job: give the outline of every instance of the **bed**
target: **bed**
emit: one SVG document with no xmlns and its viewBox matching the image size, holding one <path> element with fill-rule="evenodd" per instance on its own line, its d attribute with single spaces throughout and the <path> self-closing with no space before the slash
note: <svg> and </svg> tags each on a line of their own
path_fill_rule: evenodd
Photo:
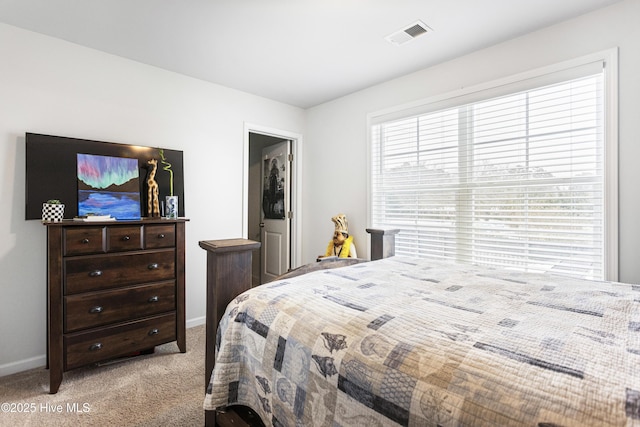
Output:
<svg viewBox="0 0 640 427">
<path fill-rule="evenodd" d="M 211 413 L 239 405 L 250 408 L 269 426 L 417 426 L 434 425 L 567 426 L 640 425 L 640 286 L 613 282 L 598 282 L 490 269 L 469 265 L 393 256 L 388 258 L 289 277 L 248 290 L 233 298 L 220 317 L 216 343 L 215 369 L 207 381 L 204 408 Z"/>
</svg>

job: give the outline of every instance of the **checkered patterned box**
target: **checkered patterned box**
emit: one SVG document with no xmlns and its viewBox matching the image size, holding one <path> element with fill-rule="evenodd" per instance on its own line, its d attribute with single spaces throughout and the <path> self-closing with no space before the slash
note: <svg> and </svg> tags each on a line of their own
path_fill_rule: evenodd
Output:
<svg viewBox="0 0 640 427">
<path fill-rule="evenodd" d="M 42 214 L 42 221 L 59 222 L 63 220 L 64 214 L 64 204 L 55 204 L 43 203 Z"/>
</svg>

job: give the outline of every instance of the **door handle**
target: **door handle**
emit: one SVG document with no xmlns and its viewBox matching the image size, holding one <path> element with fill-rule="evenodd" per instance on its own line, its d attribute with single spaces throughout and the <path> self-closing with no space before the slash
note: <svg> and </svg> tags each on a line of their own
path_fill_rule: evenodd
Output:
<svg viewBox="0 0 640 427">
<path fill-rule="evenodd" d="M 266 225 L 264 224 L 266 223 L 262 222 L 260 224 L 259 222 L 259 227 L 262 228 Z"/>
</svg>

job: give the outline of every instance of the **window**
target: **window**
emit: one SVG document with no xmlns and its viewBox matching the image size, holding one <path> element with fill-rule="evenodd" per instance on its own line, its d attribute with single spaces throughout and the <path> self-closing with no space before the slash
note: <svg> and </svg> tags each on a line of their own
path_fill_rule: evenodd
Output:
<svg viewBox="0 0 640 427">
<path fill-rule="evenodd" d="M 607 251 L 618 242 L 607 241 L 607 227 L 608 203 L 607 192 L 611 190 L 610 176 L 616 176 L 615 165 L 607 166 L 607 144 L 605 126 L 605 74 L 602 60 L 509 84 L 473 92 L 471 97 L 451 96 L 440 101 L 376 116 L 371 125 L 370 213 L 372 226 L 397 228 L 401 230 L 396 239 L 396 254 L 449 259 L 470 263 L 599 279 L 606 278 Z"/>
</svg>

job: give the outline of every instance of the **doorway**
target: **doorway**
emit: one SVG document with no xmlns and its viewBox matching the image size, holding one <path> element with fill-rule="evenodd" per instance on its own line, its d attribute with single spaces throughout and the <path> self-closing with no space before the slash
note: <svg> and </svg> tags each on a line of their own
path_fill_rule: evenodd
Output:
<svg viewBox="0 0 640 427">
<path fill-rule="evenodd" d="M 301 176 L 297 161 L 300 155 L 301 135 L 253 125 L 245 125 L 245 185 L 243 234 L 247 239 L 262 242 L 260 250 L 254 253 L 252 271 L 252 285 L 256 286 L 269 281 L 290 269 L 296 267 L 301 256 L 299 240 L 300 232 Z M 280 218 L 280 209 L 276 216 L 280 219 L 265 218 L 265 206 L 268 213 L 273 206 L 265 193 L 265 157 L 275 156 L 272 151 L 284 145 L 289 145 L 288 153 L 284 157 L 288 163 L 285 169 L 281 163 L 282 155 L 278 150 L 277 155 L 282 174 L 288 174 L 289 189 L 286 202 L 287 209 L 283 212 L 284 218 Z M 281 242 L 284 225 L 286 228 L 287 242 Z M 274 233 L 274 225 L 278 231 Z M 279 251 L 273 251 L 276 246 Z"/>
</svg>

